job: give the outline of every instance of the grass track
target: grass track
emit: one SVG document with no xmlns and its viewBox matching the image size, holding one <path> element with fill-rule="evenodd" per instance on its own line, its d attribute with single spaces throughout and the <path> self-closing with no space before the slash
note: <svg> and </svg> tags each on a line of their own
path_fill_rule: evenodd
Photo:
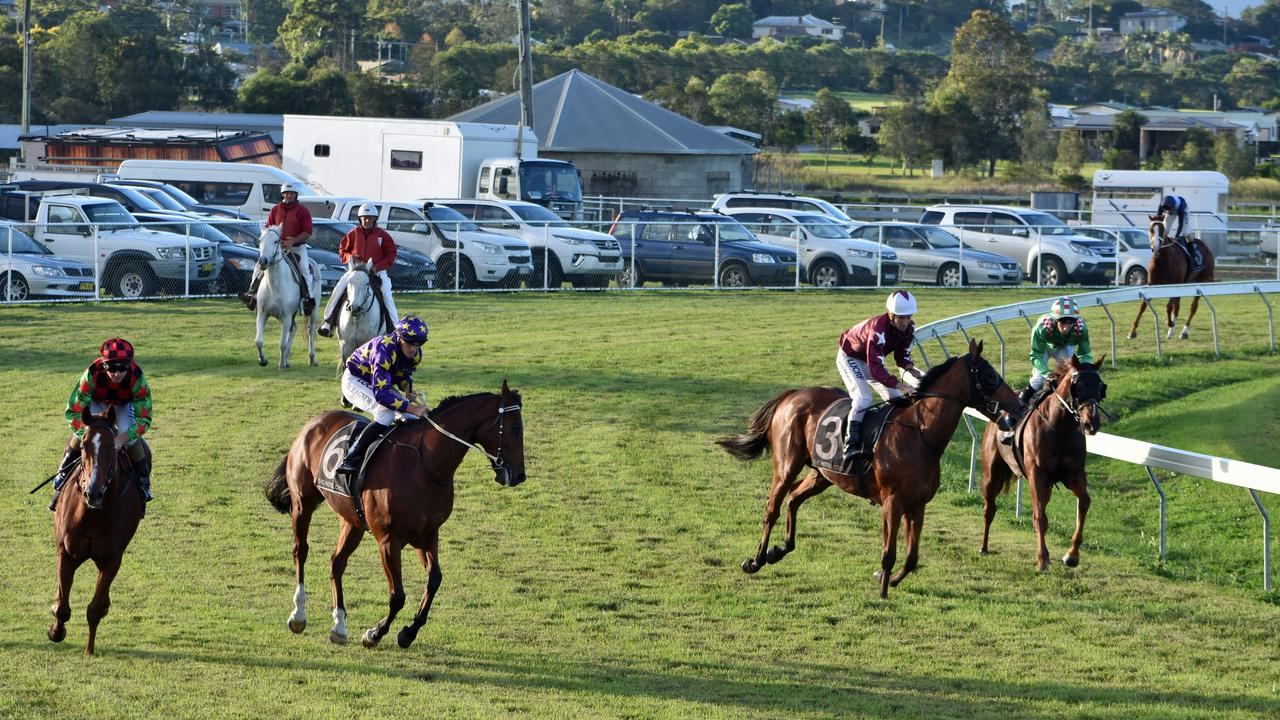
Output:
<svg viewBox="0 0 1280 720">
<path fill-rule="evenodd" d="M 978 558 L 980 500 L 965 493 L 964 429 L 945 460 L 942 490 L 927 511 L 921 568 L 883 602 L 875 597 L 880 517 L 877 508 L 833 490 L 805 504 L 796 553 L 748 578 L 737 567 L 755 546 L 769 473 L 767 463 L 738 464 L 709 441 L 742 428 L 749 414 L 783 387 L 838 382 L 832 363 L 837 333 L 882 306 L 879 291 L 405 297 L 400 309 L 425 314 L 433 331 L 421 380 L 431 397 L 497 388 L 504 376 L 525 395 L 530 481 L 502 490 L 478 456 L 463 462 L 455 515 L 442 530 L 443 585 L 429 624 L 409 651 L 328 644 L 327 557 L 337 533 L 333 514 L 321 509 L 312 532 L 308 633 L 294 637 L 284 627 L 292 590 L 291 532 L 259 490 L 303 420 L 337 400 L 332 341 L 321 340 L 325 367 L 257 368 L 250 315 L 229 301 L 0 308 L 1 429 L 10 442 L 0 473 L 0 542 L 7 548 L 0 565 L 0 717 L 454 717 L 660 717 L 1275 718 L 1280 710 L 1280 601 L 1261 592 L 1261 522 L 1245 491 L 1191 478 L 1169 478 L 1169 564 L 1155 563 L 1156 497 L 1140 468 L 1091 459 L 1092 506 L 1080 568 L 1034 573 L 1030 524 L 1012 517 L 1010 496 L 993 528 L 993 556 Z M 118 332 L 134 340 L 156 395 L 156 500 L 127 557 L 92 661 L 81 656 L 91 574 L 81 569 L 66 643 L 45 640 L 54 585 L 47 495 L 25 492 L 54 468 L 65 434 L 60 412 L 71 384 L 102 338 Z M 1214 362 L 1206 313 L 1189 343 L 1165 343 L 1166 359 L 1156 361 L 1150 336 L 1120 347 L 1120 367 L 1106 370 L 1114 433 L 1280 467 L 1280 359 L 1266 353 L 1265 313 L 1257 299 L 1216 299 L 1225 358 Z M 348 569 L 349 622 L 354 637 L 385 612 L 385 582 L 368 540 Z M 921 321 L 1035 296 L 1035 290 L 921 291 Z M 1061 489 L 1051 506 L 1050 552 L 1062 555 L 1075 506 Z M 1000 328 L 1019 345 L 1008 360 L 1011 381 L 1025 381 L 1025 324 Z M 407 555 L 406 578 L 412 605 L 426 575 Z M 1088 311 L 1098 353 L 1107 348 L 1104 316 Z"/>
</svg>

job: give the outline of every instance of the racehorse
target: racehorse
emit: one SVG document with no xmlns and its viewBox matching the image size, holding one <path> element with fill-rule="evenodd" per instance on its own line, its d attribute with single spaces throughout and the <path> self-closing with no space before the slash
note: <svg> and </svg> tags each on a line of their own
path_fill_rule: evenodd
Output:
<svg viewBox="0 0 1280 720">
<path fill-rule="evenodd" d="M 1189 242 L 1198 247 L 1203 257 L 1203 268 L 1197 273 L 1191 274 L 1191 259 L 1178 242 L 1167 236 L 1165 222 L 1157 216 L 1149 216 L 1149 241 L 1153 254 L 1148 266 L 1148 284 L 1152 285 L 1215 282 L 1215 259 L 1211 250 L 1200 239 L 1194 239 Z M 1180 298 L 1168 298 L 1166 309 L 1167 338 L 1172 338 L 1180 308 Z M 1198 307 L 1200 296 L 1196 294 L 1180 336 L 1181 340 L 1189 338 L 1189 327 Z M 1143 299 L 1127 339 L 1136 339 L 1138 324 L 1148 303 Z"/>
<path fill-rule="evenodd" d="M 454 474 L 468 450 L 474 448 L 488 456 L 498 484 L 512 487 L 526 480 L 521 396 L 504 381 L 499 394 L 483 393 L 445 399 L 423 419 L 392 430 L 365 468 L 365 481 L 360 495 L 367 527 L 377 541 L 384 570 L 391 589 L 388 614 L 365 632 L 361 641 L 367 647 L 377 646 L 406 601 L 401 572 L 401 552 L 406 544 L 415 547 L 428 573 L 428 583 L 413 621 L 396 635 L 399 646 L 407 649 L 424 623 L 443 578 L 438 555 L 439 529 L 452 513 L 454 494 Z M 315 482 L 322 463 L 337 464 L 338 456 L 322 457 L 330 437 L 357 416 L 341 411 L 330 411 L 313 418 L 304 426 L 264 489 L 268 500 L 282 513 L 291 513 L 295 540 L 294 551 L 297 583 L 294 596 L 294 610 L 287 623 L 291 631 L 299 634 L 306 628 L 304 570 L 309 551 L 308 534 L 313 511 L 324 500 L 340 517 L 339 539 L 331 560 L 335 623 L 329 636 L 332 642 L 343 645 L 348 638 L 342 580 L 348 560 L 366 532 L 350 497 L 321 493 Z"/>
<path fill-rule="evenodd" d="M 105 415 L 93 415 L 87 405 L 80 415 L 85 426 L 79 469 L 70 479 L 55 513 L 56 565 L 58 580 L 57 596 L 52 610 L 55 620 L 46 633 L 52 642 L 61 642 L 66 636 L 66 624 L 71 615 L 69 598 L 76 570 L 87 560 L 93 560 L 99 571 L 94 592 L 86 611 L 89 631 L 85 654 L 94 655 L 98 623 L 107 615 L 110 605 L 110 587 L 121 566 L 123 556 L 144 514 L 143 500 L 126 454 L 117 448 L 115 407 L 111 407 Z"/>
<path fill-rule="evenodd" d="M 1037 569 L 1043 572 L 1050 564 L 1045 538 L 1048 522 L 1046 510 L 1054 484 L 1060 482 L 1077 496 L 1076 526 L 1071 547 L 1062 560 L 1069 567 L 1077 567 L 1085 520 L 1091 501 L 1087 488 L 1085 435 L 1095 435 L 1101 424 L 1100 401 L 1105 398 L 1106 387 L 1099 372 L 1105 355 L 1095 363 L 1082 363 L 1074 356 L 1055 371 L 1053 392 L 1033 400 L 1024 418 L 1015 429 L 1013 446 L 1000 443 L 997 428 L 989 424 L 983 437 L 983 474 L 984 520 L 981 554 L 987 554 L 989 529 L 996 512 L 996 497 L 1007 488 L 1014 472 L 1027 478 L 1031 494 L 1037 540 Z"/>
<path fill-rule="evenodd" d="M 825 408 L 847 395 L 843 389 L 816 387 L 786 390 L 760 408 L 750 420 L 747 434 L 723 438 L 716 442 L 742 461 L 756 459 L 769 449 L 773 452 L 773 479 L 764 514 L 763 533 L 755 554 L 742 563 L 743 572 L 755 573 L 766 563 L 776 563 L 795 548 L 796 516 L 801 503 L 834 484 L 849 493 L 882 505 L 883 525 L 880 589 L 881 598 L 917 567 L 918 547 L 925 508 L 940 484 L 940 458 L 957 427 L 965 407 L 973 407 L 994 421 L 1000 412 L 1020 412 L 1017 395 L 982 355 L 982 343 L 970 341 L 968 353 L 952 358 L 930 370 L 921 381 L 918 390 L 894 409 L 874 450 L 869 477 L 861 478 L 814 467 L 811 453 Z M 785 545 L 768 548 L 769 536 L 777 520 L 783 495 L 789 492 Z M 904 517 L 908 554 L 899 573 L 889 576 L 895 563 L 898 528 Z M 798 486 L 794 481 L 804 465 L 812 467 Z"/>
<path fill-rule="evenodd" d="M 308 323 L 308 353 L 310 366 L 317 365 L 315 345 L 318 326 L 316 309 L 308 314 L 302 312 L 302 288 L 285 256 L 278 228 L 268 227 L 262 232 L 259 242 L 260 257 L 258 264 L 265 272 L 256 294 L 257 308 L 255 341 L 260 366 L 266 366 L 268 361 L 264 352 L 264 335 L 267 318 L 274 317 L 281 323 L 281 332 L 279 369 L 289 368 L 289 361 L 296 325 L 296 315 L 300 313 L 306 316 Z M 305 283 L 312 272 L 311 268 L 304 267 L 299 270 Z M 317 297 L 313 291 L 311 297 Z"/>
<path fill-rule="evenodd" d="M 340 363 L 344 365 L 347 359 L 354 350 L 381 332 L 383 324 L 382 303 L 378 292 L 372 286 L 375 276 L 371 260 L 355 267 L 351 274 L 345 293 L 345 301 L 339 315 L 337 329 L 340 342 Z"/>
</svg>

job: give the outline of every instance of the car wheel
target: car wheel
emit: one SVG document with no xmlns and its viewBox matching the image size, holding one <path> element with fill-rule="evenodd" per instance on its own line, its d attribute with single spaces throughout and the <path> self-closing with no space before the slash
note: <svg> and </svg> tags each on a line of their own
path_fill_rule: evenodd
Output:
<svg viewBox="0 0 1280 720">
<path fill-rule="evenodd" d="M 1141 286 L 1147 284 L 1147 273 L 1146 269 L 1140 266 L 1136 266 L 1129 269 L 1125 275 L 1124 280 L 1127 285 L 1134 286 Z"/>
<path fill-rule="evenodd" d="M 844 271 L 834 260 L 824 259 L 815 263 L 810 273 L 810 281 L 814 286 L 822 288 L 831 288 L 845 285 Z"/>
<path fill-rule="evenodd" d="M 640 267 L 627 264 L 621 272 L 617 273 L 615 279 L 619 288 L 642 287 L 645 281 Z"/>
<path fill-rule="evenodd" d="M 719 275 L 719 285 L 723 287 L 739 288 L 751 286 L 751 279 L 745 267 L 738 263 L 730 263 L 722 266 Z"/>
<path fill-rule="evenodd" d="M 452 289 L 456 287 L 463 289 L 474 289 L 478 284 L 473 267 L 468 259 L 462 258 L 460 271 L 456 272 L 458 276 L 455 281 L 456 256 L 451 255 L 446 258 L 442 258 L 438 265 L 437 276 L 439 287 L 443 289 Z"/>
<path fill-rule="evenodd" d="M 225 267 L 209 284 L 207 290 L 208 294 L 215 295 L 228 295 L 231 293 L 230 284 L 230 272 Z"/>
<path fill-rule="evenodd" d="M 30 299 L 30 287 L 28 281 L 20 274 L 15 272 L 0 275 L 0 295 L 3 295 L 6 301 L 20 301 Z"/>
<path fill-rule="evenodd" d="M 528 283 L 530 287 L 556 289 L 561 287 L 564 281 L 564 277 L 558 260 L 554 257 L 552 257 L 545 273 L 546 279 L 545 285 L 543 281 L 544 273 L 542 264 L 535 262 L 533 274 L 530 278 Z"/>
<path fill-rule="evenodd" d="M 1061 260 L 1051 257 L 1047 257 L 1039 260 L 1039 276 L 1041 285 L 1047 287 L 1057 287 L 1066 283 L 1066 270 L 1064 265 Z"/>
<path fill-rule="evenodd" d="M 967 276 L 956 263 L 946 263 L 939 271 L 937 280 L 937 284 L 944 287 L 961 287 L 967 284 Z"/>
<path fill-rule="evenodd" d="M 156 281 L 150 270 L 144 267 L 137 268 L 128 268 L 118 271 L 111 285 L 112 293 L 118 297 L 131 298 L 147 297 L 156 293 Z"/>
</svg>

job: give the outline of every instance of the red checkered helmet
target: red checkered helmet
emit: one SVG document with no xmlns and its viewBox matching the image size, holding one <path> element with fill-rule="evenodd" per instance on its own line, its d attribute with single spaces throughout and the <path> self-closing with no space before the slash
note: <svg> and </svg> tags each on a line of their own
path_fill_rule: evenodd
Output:
<svg viewBox="0 0 1280 720">
<path fill-rule="evenodd" d="M 1054 321 L 1065 318 L 1079 318 L 1080 314 L 1078 306 L 1076 302 L 1070 298 L 1064 296 L 1055 300 L 1049 313 Z"/>
<path fill-rule="evenodd" d="M 121 338 L 113 338 L 104 342 L 100 347 L 100 356 L 105 360 L 109 362 L 119 360 L 132 360 L 134 352 L 133 346 L 127 341 Z"/>
</svg>

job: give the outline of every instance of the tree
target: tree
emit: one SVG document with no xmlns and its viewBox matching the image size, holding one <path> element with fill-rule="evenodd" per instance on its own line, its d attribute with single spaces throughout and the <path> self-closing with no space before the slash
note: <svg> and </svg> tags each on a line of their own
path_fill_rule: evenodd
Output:
<svg viewBox="0 0 1280 720">
<path fill-rule="evenodd" d="M 1124 150 L 1133 153 L 1135 157 L 1139 154 L 1141 138 L 1140 131 L 1142 126 L 1148 123 L 1148 118 L 1136 111 L 1127 109 L 1116 115 L 1113 121 L 1112 142 L 1112 147 L 1119 150 Z"/>
<path fill-rule="evenodd" d="M 1073 129 L 1062 131 L 1058 142 L 1057 151 L 1057 162 L 1063 173 L 1078 174 L 1083 164 L 1088 158 L 1088 152 L 1086 144 L 1080 132 Z"/>
<path fill-rule="evenodd" d="M 855 121 L 854 113 L 848 102 L 824 88 L 819 90 L 812 105 L 805 113 L 805 119 L 808 126 L 809 136 L 824 151 L 824 170 L 829 170 L 829 157 L 831 148 L 839 142 L 845 128 Z"/>
<path fill-rule="evenodd" d="M 977 125 L 975 129 L 984 139 L 983 154 L 987 162 L 987 176 L 994 176 L 996 159 L 1010 153 L 1016 145 L 1020 115 L 1029 106 L 1035 83 L 1033 53 L 1029 42 L 996 12 L 979 10 L 973 13 L 971 19 L 960 27 L 952 44 L 952 61 L 950 69 L 940 88 L 960 95 L 971 109 Z"/>
<path fill-rule="evenodd" d="M 350 57 L 349 44 L 357 28 L 362 24 L 365 12 L 365 0 L 294 0 L 292 8 L 280 28 L 279 35 L 280 40 L 294 62 L 312 67 L 322 56 L 336 60 L 340 66 L 347 67 L 354 66 L 354 58 Z"/>
<path fill-rule="evenodd" d="M 1233 134 L 1221 133 L 1215 139 L 1212 152 L 1216 169 L 1226 175 L 1233 180 L 1251 176 L 1254 172 L 1254 152 L 1249 148 L 1241 145 Z"/>
<path fill-rule="evenodd" d="M 716 113 L 728 122 L 767 136 L 777 112 L 777 87 L 771 76 L 760 70 L 753 70 L 746 74 L 728 73 L 717 78 L 708 92 L 709 102 Z"/>
<path fill-rule="evenodd" d="M 733 3 L 720 6 L 710 18 L 711 29 L 721 36 L 740 39 L 747 39 L 752 37 L 753 30 L 754 16 L 750 8 L 740 3 Z"/>
<path fill-rule="evenodd" d="M 1139 169 L 1139 162 L 1137 154 L 1131 150 L 1115 147 L 1105 151 L 1102 158 L 1103 166 L 1108 169 Z"/>
<path fill-rule="evenodd" d="M 1050 123 L 1047 106 L 1047 95 L 1042 91 L 1035 91 L 1031 106 L 1022 113 L 1017 173 L 1028 179 L 1042 179 L 1052 172 L 1056 151 L 1056 143 Z"/>
<path fill-rule="evenodd" d="M 803 111 L 798 110 L 790 110 L 780 114 L 776 120 L 772 139 L 773 145 L 786 152 L 793 152 L 798 145 L 802 143 L 806 137 L 807 125 Z"/>
<path fill-rule="evenodd" d="M 875 138 L 864 135 L 856 117 L 854 121 L 845 127 L 840 136 L 839 143 L 842 150 L 850 154 L 862 154 L 868 163 L 872 163 L 880 150 Z"/>
<path fill-rule="evenodd" d="M 926 136 L 928 128 L 928 117 L 925 109 L 919 98 L 913 98 L 885 110 L 882 124 L 877 139 L 884 155 L 902 162 L 902 169 L 909 175 L 913 175 L 915 165 L 924 157 L 928 147 Z"/>
<path fill-rule="evenodd" d="M 237 75 L 224 58 L 208 45 L 201 45 L 193 52 L 183 56 L 178 81 L 183 91 L 183 104 L 192 108 L 205 111 L 234 109 L 236 101 L 236 93 L 233 87 L 237 79 Z"/>
<path fill-rule="evenodd" d="M 244 8 L 244 20 L 248 23 L 250 36 L 256 43 L 271 44 L 276 38 L 280 28 L 288 14 L 291 3 L 286 0 L 241 0 Z"/>
</svg>

